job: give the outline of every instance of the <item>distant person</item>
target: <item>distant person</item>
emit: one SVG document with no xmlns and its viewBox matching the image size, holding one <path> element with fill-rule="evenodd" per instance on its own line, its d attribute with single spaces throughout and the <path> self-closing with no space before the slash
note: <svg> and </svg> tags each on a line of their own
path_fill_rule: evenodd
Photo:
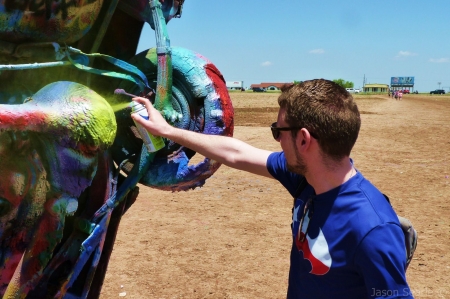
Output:
<svg viewBox="0 0 450 299">
<path fill-rule="evenodd" d="M 398 93 L 398 100 L 402 100 L 403 92 L 400 90 Z"/>
<path fill-rule="evenodd" d="M 351 94 L 334 82 L 322 79 L 315 79 L 283 88 L 278 100 L 280 106 L 277 120 L 270 127 L 274 139 L 279 142 L 283 152 L 273 152 L 257 148 L 232 137 L 203 134 L 172 127 L 152 105 L 148 99 L 138 97 L 132 99 L 146 105 L 149 115 L 148 121 L 132 113 L 133 119 L 145 127 L 151 134 L 162 136 L 230 167 L 278 180 L 294 198 L 292 222 L 292 244 L 287 299 L 308 298 L 356 299 L 382 297 L 386 291 L 393 298 L 412 298 L 405 274 L 407 264 L 404 235 L 397 216 L 389 203 L 380 191 L 367 180 L 354 166 L 350 153 L 358 137 L 361 123 L 360 112 Z M 255 214 L 261 209 L 255 204 Z"/>
<path fill-rule="evenodd" d="M 398 97 L 398 90 L 394 91 L 394 96 L 397 101 Z"/>
</svg>

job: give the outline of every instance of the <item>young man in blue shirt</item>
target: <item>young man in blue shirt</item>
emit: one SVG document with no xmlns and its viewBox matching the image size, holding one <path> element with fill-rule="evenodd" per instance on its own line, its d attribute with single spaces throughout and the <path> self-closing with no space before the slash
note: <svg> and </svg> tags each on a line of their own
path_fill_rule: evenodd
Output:
<svg viewBox="0 0 450 299">
<path fill-rule="evenodd" d="M 146 105 L 149 113 L 149 121 L 133 115 L 134 120 L 140 123 L 152 134 L 162 136 L 231 167 L 278 180 L 294 198 L 292 229 L 293 238 L 287 298 L 413 298 L 406 280 L 406 257 L 404 236 L 397 216 L 383 194 L 378 190 L 356 170 L 350 157 L 350 153 L 357 139 L 361 123 L 359 111 L 351 95 L 343 88 L 331 81 L 318 79 L 304 82 L 284 89 L 278 100 L 280 107 L 277 120 L 271 127 L 273 137 L 281 144 L 282 152 L 272 152 L 257 148 L 231 137 L 201 134 L 176 128 L 169 125 L 147 99 L 141 98 L 133 99 Z"/>
</svg>

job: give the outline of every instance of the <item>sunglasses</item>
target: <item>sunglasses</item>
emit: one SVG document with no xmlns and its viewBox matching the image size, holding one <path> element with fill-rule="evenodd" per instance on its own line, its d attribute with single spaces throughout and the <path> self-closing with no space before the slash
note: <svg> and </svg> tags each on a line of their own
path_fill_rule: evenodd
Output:
<svg viewBox="0 0 450 299">
<path fill-rule="evenodd" d="M 278 140 L 280 136 L 280 132 L 283 131 L 288 131 L 299 130 L 303 128 L 301 127 L 277 127 L 277 122 L 274 122 L 270 127 L 273 137 L 276 140 Z M 318 139 L 316 135 L 314 133 L 310 132 L 309 132 L 312 137 L 316 139 Z"/>
</svg>

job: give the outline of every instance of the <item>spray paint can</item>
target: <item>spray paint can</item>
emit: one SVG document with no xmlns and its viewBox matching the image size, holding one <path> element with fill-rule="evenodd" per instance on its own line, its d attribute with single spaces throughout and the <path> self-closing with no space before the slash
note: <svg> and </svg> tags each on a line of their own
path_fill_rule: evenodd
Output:
<svg viewBox="0 0 450 299">
<path fill-rule="evenodd" d="M 154 136 L 147 131 L 144 127 L 135 121 L 134 121 L 136 128 L 144 143 L 149 153 L 155 152 L 163 148 L 165 145 L 163 138 L 158 136 Z M 131 109 L 131 114 L 136 113 L 148 121 L 149 117 L 147 110 L 145 106 L 137 102 L 132 101 L 129 105 Z"/>
</svg>

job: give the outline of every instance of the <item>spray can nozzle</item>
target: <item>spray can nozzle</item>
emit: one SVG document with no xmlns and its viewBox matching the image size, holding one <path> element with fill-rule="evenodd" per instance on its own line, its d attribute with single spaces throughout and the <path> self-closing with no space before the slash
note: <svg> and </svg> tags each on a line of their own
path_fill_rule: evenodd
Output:
<svg viewBox="0 0 450 299">
<path fill-rule="evenodd" d="M 133 97 L 137 97 L 139 96 L 128 93 L 123 89 L 115 89 L 114 93 L 117 94 L 121 94 L 129 96 L 135 98 Z"/>
<path fill-rule="evenodd" d="M 142 125 L 133 120 L 135 124 L 137 130 L 142 139 L 144 144 L 149 152 L 155 152 L 163 148 L 165 145 L 163 138 L 158 136 L 154 136 L 149 133 Z M 148 121 L 149 117 L 146 107 L 138 102 L 133 101 L 128 105 L 131 109 L 131 114 L 136 113 Z M 116 89 L 114 93 L 117 94 L 122 94 L 127 95 L 131 97 L 139 97 L 132 94 L 127 93 L 124 89 Z"/>
</svg>

